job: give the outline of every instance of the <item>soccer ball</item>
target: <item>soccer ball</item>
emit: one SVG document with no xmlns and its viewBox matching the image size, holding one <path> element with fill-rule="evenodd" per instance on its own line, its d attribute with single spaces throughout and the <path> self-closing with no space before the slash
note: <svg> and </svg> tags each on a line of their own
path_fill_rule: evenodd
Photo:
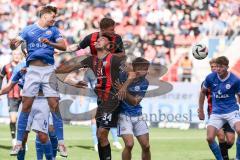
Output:
<svg viewBox="0 0 240 160">
<path fill-rule="evenodd" d="M 201 60 L 207 57 L 208 53 L 208 51 L 206 45 L 202 44 L 198 44 L 194 45 L 192 49 L 192 53 L 195 58 L 199 60 Z"/>
</svg>

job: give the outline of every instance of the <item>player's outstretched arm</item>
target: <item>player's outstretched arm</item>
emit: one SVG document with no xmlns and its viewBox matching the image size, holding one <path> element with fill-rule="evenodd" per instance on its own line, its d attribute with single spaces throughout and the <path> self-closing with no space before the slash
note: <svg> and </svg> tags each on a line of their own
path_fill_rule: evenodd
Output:
<svg viewBox="0 0 240 160">
<path fill-rule="evenodd" d="M 64 40 L 62 39 L 58 41 L 55 43 L 50 41 L 46 38 L 41 38 L 41 42 L 51 46 L 56 49 L 63 51 L 66 51 L 66 47 L 67 48 Z"/>
<path fill-rule="evenodd" d="M 24 41 L 17 38 L 13 38 L 15 39 L 10 39 L 10 47 L 13 51 L 14 50 Z"/>
<path fill-rule="evenodd" d="M 0 95 L 6 94 L 17 84 L 11 81 L 9 81 L 7 85 L 0 90 Z"/>
<path fill-rule="evenodd" d="M 200 90 L 199 101 L 198 116 L 200 120 L 204 120 L 205 119 L 204 110 L 204 103 L 207 90 L 206 88 L 202 87 L 201 92 Z"/>
</svg>

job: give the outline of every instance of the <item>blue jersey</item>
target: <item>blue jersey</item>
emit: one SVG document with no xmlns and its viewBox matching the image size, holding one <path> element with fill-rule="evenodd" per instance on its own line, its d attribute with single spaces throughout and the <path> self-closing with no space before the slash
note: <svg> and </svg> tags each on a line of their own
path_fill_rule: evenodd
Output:
<svg viewBox="0 0 240 160">
<path fill-rule="evenodd" d="M 46 38 L 50 41 L 55 43 L 62 38 L 61 34 L 55 26 L 51 26 L 47 28 L 42 28 L 36 24 L 32 24 L 24 28 L 20 35 L 21 38 L 26 41 L 28 55 L 26 59 L 27 63 L 27 67 L 28 66 L 30 61 L 35 60 L 42 60 L 44 63 L 53 65 L 54 63 L 54 56 L 53 58 L 54 52 L 54 48 L 51 46 L 40 42 L 41 38 Z"/>
<path fill-rule="evenodd" d="M 204 82 L 203 86 L 208 89 L 208 87 L 211 91 L 212 97 L 212 113 L 215 114 L 226 114 L 234 111 L 239 109 L 235 95 L 238 94 L 240 94 L 240 79 L 230 72 L 229 72 L 228 76 L 224 79 L 221 79 L 215 71 L 207 76 Z"/>
<path fill-rule="evenodd" d="M 127 90 L 131 95 L 136 96 L 144 97 L 147 90 L 149 84 L 148 80 L 144 77 L 143 77 L 141 78 L 140 78 L 136 81 L 132 82 L 128 87 Z M 139 103 L 138 105 L 134 106 L 125 101 L 121 101 L 120 104 L 120 113 L 130 116 L 138 116 L 142 115 L 142 107 Z M 127 80 L 127 74 L 125 72 L 121 72 L 120 75 L 120 82 L 123 82 Z"/>
</svg>

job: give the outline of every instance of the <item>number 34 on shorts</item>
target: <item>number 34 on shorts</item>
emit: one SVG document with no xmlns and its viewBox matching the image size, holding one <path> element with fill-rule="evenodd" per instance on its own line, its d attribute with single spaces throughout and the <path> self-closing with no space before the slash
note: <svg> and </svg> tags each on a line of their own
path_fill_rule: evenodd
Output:
<svg viewBox="0 0 240 160">
<path fill-rule="evenodd" d="M 102 120 L 111 122 L 112 118 L 112 113 L 104 113 L 102 119 Z"/>
</svg>

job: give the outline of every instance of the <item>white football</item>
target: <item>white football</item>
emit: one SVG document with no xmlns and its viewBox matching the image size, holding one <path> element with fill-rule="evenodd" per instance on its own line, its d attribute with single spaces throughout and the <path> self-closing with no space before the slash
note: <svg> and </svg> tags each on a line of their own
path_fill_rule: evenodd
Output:
<svg viewBox="0 0 240 160">
<path fill-rule="evenodd" d="M 199 60 L 201 60 L 207 57 L 208 53 L 208 49 L 207 49 L 206 45 L 202 44 L 199 43 L 199 44 L 194 45 L 192 49 L 192 53 L 195 58 Z"/>
</svg>

